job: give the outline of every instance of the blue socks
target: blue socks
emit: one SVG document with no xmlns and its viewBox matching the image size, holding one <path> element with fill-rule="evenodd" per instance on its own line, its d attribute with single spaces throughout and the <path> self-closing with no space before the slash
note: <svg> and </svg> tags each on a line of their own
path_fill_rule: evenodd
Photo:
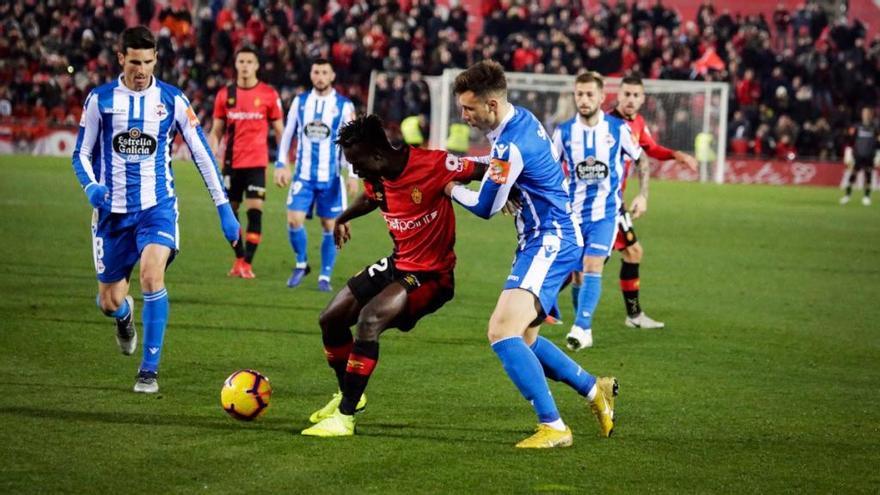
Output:
<svg viewBox="0 0 880 495">
<path fill-rule="evenodd" d="M 571 295 L 574 314 L 577 315 L 578 311 L 578 306 L 579 296 L 581 285 L 578 285 L 572 282 L 571 289 Z"/>
<path fill-rule="evenodd" d="M 549 390 L 540 362 L 520 336 L 502 339 L 492 344 L 492 348 L 501 361 L 503 368 L 525 399 L 531 403 L 535 409 L 540 423 L 550 423 L 561 419 L 554 400 Z"/>
<path fill-rule="evenodd" d="M 333 232 L 323 231 L 323 238 L 321 248 L 321 259 L 322 263 L 320 276 L 329 279 L 332 273 L 336 257 L 336 249 Z"/>
<path fill-rule="evenodd" d="M 597 273 L 585 272 L 583 284 L 579 291 L 578 298 L 577 311 L 575 317 L 575 325 L 585 330 L 591 329 L 592 319 L 593 314 L 598 304 L 602 288 L 602 273 Z"/>
<path fill-rule="evenodd" d="M 142 318 L 144 335 L 143 342 L 143 358 L 140 369 L 147 371 L 157 371 L 160 359 L 164 336 L 168 318 L 169 308 L 168 298 L 166 288 L 153 292 L 143 292 L 144 305 Z"/>
<path fill-rule="evenodd" d="M 546 338 L 539 336 L 530 348 L 538 359 L 543 367 L 546 377 L 566 384 L 583 396 L 587 396 L 596 381 L 595 377 L 591 375 Z"/>
<path fill-rule="evenodd" d="M 290 244 L 296 256 L 296 260 L 297 264 L 305 264 L 307 260 L 307 235 L 305 227 L 301 226 L 297 228 L 288 227 L 289 238 Z"/>
</svg>

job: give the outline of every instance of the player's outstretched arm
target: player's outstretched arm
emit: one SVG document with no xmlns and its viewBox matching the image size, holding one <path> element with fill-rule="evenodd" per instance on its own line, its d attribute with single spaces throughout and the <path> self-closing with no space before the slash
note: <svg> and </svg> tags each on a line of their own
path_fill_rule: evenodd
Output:
<svg viewBox="0 0 880 495">
<path fill-rule="evenodd" d="M 190 151 L 199 172 L 202 177 L 218 211 L 224 236 L 229 242 L 234 243 L 238 241 L 240 233 L 240 225 L 233 212 L 226 194 L 214 156 L 209 147 L 204 133 L 197 117 L 184 95 L 180 94 L 175 97 L 175 117 L 177 126 Z"/>
<path fill-rule="evenodd" d="M 451 182 L 447 184 L 444 190 L 451 198 L 479 217 L 487 219 L 502 210 L 506 203 L 511 190 L 523 168 L 522 158 L 517 147 L 511 143 L 508 161 L 492 159 L 483 177 L 479 191 L 474 191 L 457 182 Z"/>
<path fill-rule="evenodd" d="M 337 248 L 341 248 L 351 237 L 349 222 L 354 219 L 370 213 L 378 207 L 379 203 L 370 198 L 364 193 L 359 196 L 336 220 L 336 224 L 334 230 L 334 238 Z"/>
</svg>

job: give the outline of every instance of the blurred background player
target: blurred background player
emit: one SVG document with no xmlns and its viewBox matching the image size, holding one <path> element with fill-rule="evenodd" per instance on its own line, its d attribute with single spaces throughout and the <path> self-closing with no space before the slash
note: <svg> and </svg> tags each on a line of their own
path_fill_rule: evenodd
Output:
<svg viewBox="0 0 880 495">
<path fill-rule="evenodd" d="M 98 281 L 98 306 L 107 315 L 116 318 L 117 341 L 123 354 L 130 355 L 136 350 L 137 337 L 133 322 L 133 298 L 128 295 L 131 272 L 135 264 L 140 263 L 139 277 L 144 303 L 142 322 L 144 331 L 143 356 L 134 387 L 135 392 L 158 393 L 157 374 L 169 311 L 168 296 L 164 282 L 164 272 L 178 252 L 178 209 L 171 165 L 171 145 L 177 132 L 181 133 L 217 208 L 224 236 L 231 242 L 238 240 L 240 227 L 229 204 L 213 157 L 194 111 L 180 90 L 153 77 L 157 58 L 155 37 L 146 27 L 138 26 L 123 30 L 117 57 L 123 71 L 118 79 L 95 88 L 86 99 L 72 161 L 75 174 L 94 209 L 92 219 L 93 254 Z"/>
<path fill-rule="evenodd" d="M 346 208 L 346 192 L 343 187 L 341 174 L 342 166 L 347 164 L 336 143 L 340 127 L 354 118 L 354 107 L 349 99 L 337 93 L 332 85 L 335 79 L 335 73 L 329 61 L 317 58 L 312 64 L 310 75 L 313 88 L 295 97 L 290 107 L 286 124 L 280 141 L 275 173 L 275 184 L 286 185 L 290 180 L 290 172 L 286 164 L 292 138 L 296 134 L 297 142 L 295 165 L 296 169 L 287 199 L 289 240 L 297 260 L 287 283 L 288 288 L 298 287 L 310 270 L 307 257 L 307 234 L 303 224 L 306 218 L 311 218 L 312 211 L 315 206 L 323 228 L 323 238 L 321 246 L 321 268 L 318 280 L 318 290 L 328 292 L 332 290 L 330 282 L 336 254 L 333 236 L 335 218 Z M 357 179 L 349 170 L 348 192 L 353 195 L 358 191 Z"/>
<path fill-rule="evenodd" d="M 265 198 L 266 168 L 269 161 L 268 150 L 268 123 L 272 124 L 277 140 L 283 132 L 283 112 L 278 94 L 271 86 L 259 80 L 257 76 L 260 64 L 258 54 L 254 48 L 246 46 L 239 49 L 235 56 L 236 82 L 219 90 L 215 99 L 212 128 L 209 142 L 215 156 L 219 156 L 220 144 L 225 137 L 225 151 L 223 157 L 223 177 L 233 211 L 237 218 L 240 203 L 244 197 L 248 221 L 243 243 L 239 242 L 233 244 L 236 259 L 228 275 L 234 277 L 255 278 L 252 268 L 253 259 L 261 239 L 262 225 L 262 211 Z"/>
<path fill-rule="evenodd" d="M 627 315 L 624 325 L 636 328 L 664 328 L 664 323 L 649 318 L 642 310 L 639 298 L 640 282 L 639 269 L 643 254 L 643 248 L 636 236 L 631 217 L 623 200 L 617 216 L 618 230 L 614 246 L 621 254 L 620 286 L 623 294 Z M 632 141 L 639 144 L 648 157 L 661 161 L 674 160 L 687 166 L 693 170 L 697 171 L 697 163 L 694 157 L 681 151 L 675 151 L 660 145 L 653 138 L 643 117 L 639 112 L 645 101 L 644 84 L 639 76 L 627 76 L 622 79 L 617 95 L 617 104 L 611 115 L 622 119 L 629 124 Z M 626 159 L 621 190 L 625 191 L 627 179 L 631 171 L 632 161 Z M 576 301 L 579 287 L 572 285 L 572 298 Z M 639 168 L 640 180 L 646 173 L 645 169 Z"/>
<path fill-rule="evenodd" d="M 568 349 L 577 350 L 592 346 L 592 318 L 601 295 L 602 274 L 605 262 L 612 250 L 617 230 L 617 215 L 622 205 L 622 186 L 625 176 L 623 154 L 636 161 L 640 171 L 640 192 L 633 201 L 632 212 L 636 218 L 646 211 L 648 190 L 648 162 L 640 147 L 632 138 L 629 127 L 624 120 L 604 113 L 601 109 L 604 98 L 604 81 L 595 71 L 579 74 L 575 81 L 574 94 L 578 115 L 560 125 L 554 133 L 553 144 L 561 152 L 569 169 L 569 191 L 574 217 L 584 239 L 582 274 L 575 274 L 575 284 L 579 289 L 573 289 L 573 294 L 577 293 L 575 321 L 566 338 Z"/>
<path fill-rule="evenodd" d="M 515 217 L 518 240 L 513 266 L 488 324 L 488 338 L 505 371 L 522 395 L 534 407 L 539 422 L 535 434 L 517 443 L 517 448 L 550 448 L 571 446 L 573 434 L 562 420 L 545 378 L 564 382 L 586 398 L 599 422 L 602 436 L 610 436 L 613 429 L 613 403 L 617 390 L 617 380 L 609 377 L 596 378 L 584 370 L 550 341 L 538 335 L 540 324 L 555 302 L 564 280 L 579 266 L 583 249 L 582 237 L 573 222 L 564 174 L 557 154 L 542 125 L 530 111 L 508 103 L 506 79 L 502 65 L 488 60 L 474 64 L 456 77 L 453 87 L 461 110 L 462 121 L 486 133 L 491 146 L 490 156 L 484 158 L 489 167 L 478 192 L 452 182 L 445 188 L 454 200 L 476 215 L 487 219 L 503 209 L 513 186 L 517 187 L 522 204 Z"/>
<path fill-rule="evenodd" d="M 365 388 L 379 358 L 379 335 L 386 329 L 396 327 L 403 331 L 410 331 L 420 318 L 437 310 L 454 297 L 455 219 L 451 201 L 443 192 L 449 180 L 466 181 L 482 177 L 487 167 L 453 156 L 445 151 L 423 150 L 413 146 L 391 147 L 378 116 L 370 115 L 355 120 L 341 129 L 338 141 L 357 174 L 364 179 L 365 191 L 338 219 L 335 228 L 335 242 L 341 248 L 350 238 L 349 221 L 380 208 L 394 243 L 393 253 L 364 268 L 339 291 L 319 317 L 327 363 L 335 372 L 340 392 L 325 406 L 311 415 L 310 421 L 317 424 L 303 431 L 302 435 L 328 437 L 353 435 L 355 426 L 354 413 L 366 406 Z M 350 327 L 357 323 L 357 335 L 353 340 Z"/>
<path fill-rule="evenodd" d="M 871 206 L 870 194 L 871 190 L 872 174 L 878 155 L 878 141 L 880 141 L 880 132 L 874 119 L 873 108 L 865 106 L 861 111 L 861 122 L 849 129 L 849 142 L 844 151 L 844 162 L 849 169 L 849 179 L 847 183 L 845 194 L 840 200 L 840 204 L 847 204 L 850 200 L 853 186 L 859 173 L 863 173 L 864 189 L 864 195 L 861 202 L 865 206 Z"/>
</svg>

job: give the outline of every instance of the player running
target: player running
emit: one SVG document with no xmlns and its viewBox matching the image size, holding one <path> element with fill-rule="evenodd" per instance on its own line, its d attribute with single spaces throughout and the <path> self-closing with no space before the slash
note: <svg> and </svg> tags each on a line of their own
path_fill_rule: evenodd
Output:
<svg viewBox="0 0 880 495">
<path fill-rule="evenodd" d="M 76 176 L 94 209 L 92 217 L 92 236 L 94 260 L 98 281 L 98 306 L 106 315 L 116 318 L 117 342 L 123 354 L 130 355 L 136 350 L 137 336 L 133 320 L 133 299 L 128 293 L 132 269 L 139 261 L 144 304 L 142 319 L 144 331 L 143 356 L 134 387 L 134 392 L 155 393 L 159 390 L 157 377 L 169 307 L 164 278 L 165 270 L 179 251 L 178 212 L 171 161 L 171 146 L 178 132 L 182 135 L 217 208 L 224 236 L 231 242 L 238 240 L 240 228 L 224 191 L 216 165 L 196 115 L 187 99 L 179 89 L 156 79 L 153 75 L 156 62 L 156 39 L 146 27 L 138 26 L 123 30 L 117 58 L 124 71 L 119 78 L 92 90 L 86 100 L 72 161 Z"/>
<path fill-rule="evenodd" d="M 335 79 L 335 73 L 329 61 L 324 58 L 313 61 L 310 75 L 313 89 L 295 97 L 289 110 L 287 121 L 279 146 L 275 177 L 276 184 L 284 186 L 290 181 L 290 172 L 286 164 L 292 138 L 297 135 L 296 170 L 287 199 L 287 213 L 289 240 L 296 258 L 296 263 L 287 282 L 289 288 L 298 287 L 310 270 L 307 258 L 307 236 L 304 224 L 305 218 L 310 218 L 315 204 L 323 229 L 323 238 L 321 246 L 321 268 L 318 280 L 318 289 L 329 293 L 332 289 L 330 281 L 336 256 L 333 234 L 336 217 L 346 208 L 346 195 L 340 174 L 343 166 L 347 164 L 336 144 L 340 127 L 354 118 L 354 107 L 349 99 L 337 93 L 331 86 Z M 349 190 L 353 195 L 357 190 L 357 178 L 349 175 Z"/>
<path fill-rule="evenodd" d="M 624 325 L 634 328 L 658 329 L 664 327 L 664 323 L 652 319 L 643 312 L 639 298 L 640 283 L 639 269 L 643 254 L 643 248 L 635 234 L 631 215 L 622 201 L 617 217 L 618 231 L 613 247 L 621 253 L 620 283 L 627 314 Z M 618 91 L 616 108 L 610 114 L 628 122 L 633 141 L 639 144 L 648 157 L 661 161 L 674 160 L 696 171 L 697 163 L 694 157 L 682 151 L 675 151 L 659 145 L 652 136 L 643 117 L 638 113 L 645 101 L 644 85 L 640 77 L 634 76 L 623 77 Z M 623 181 L 621 188 L 624 192 L 632 164 L 632 160 L 626 160 Z M 647 169 L 638 167 L 640 185 L 646 181 L 648 173 Z M 572 285 L 572 300 L 577 300 L 579 287 Z"/>
<path fill-rule="evenodd" d="M 610 436 L 613 430 L 613 404 L 617 389 L 616 378 L 592 376 L 547 339 L 538 336 L 539 326 L 555 302 L 560 287 L 571 271 L 578 269 L 583 251 L 582 238 L 573 221 L 563 172 L 558 157 L 543 127 L 531 112 L 508 102 L 505 74 L 501 65 L 493 61 L 483 61 L 473 65 L 456 78 L 453 88 L 462 110 L 462 119 L 471 126 L 486 132 L 492 147 L 488 158 L 489 167 L 478 192 L 451 182 L 445 189 L 458 203 L 481 218 L 488 218 L 502 210 L 513 186 L 519 190 L 522 205 L 515 218 L 519 243 L 513 265 L 488 325 L 488 338 L 510 379 L 536 411 L 539 422 L 536 433 L 516 444 L 517 448 L 549 448 L 571 446 L 573 434 L 562 420 L 545 378 L 564 382 L 589 400 L 591 409 L 599 421 L 602 435 Z"/>
<path fill-rule="evenodd" d="M 639 145 L 633 141 L 629 127 L 624 120 L 604 113 L 601 108 L 604 97 L 604 83 L 599 73 L 587 72 L 579 75 L 575 80 L 574 95 L 578 115 L 559 125 L 553 136 L 554 147 L 562 152 L 570 175 L 569 193 L 576 221 L 584 238 L 582 275 L 577 272 L 576 277 L 582 277 L 576 303 L 575 322 L 566 338 L 568 348 L 575 351 L 592 346 L 592 318 L 601 295 L 603 270 L 606 259 L 610 256 L 617 230 L 617 214 L 622 204 L 622 184 L 625 178 L 623 158 L 624 154 L 637 161 L 637 165 L 641 171 L 639 195 L 634 199 L 632 207 L 633 215 L 637 217 L 647 210 L 648 184 L 648 162 Z"/>
<path fill-rule="evenodd" d="M 448 181 L 467 181 L 481 177 L 487 168 L 483 165 L 460 159 L 444 151 L 428 150 L 407 146 L 396 149 L 391 146 L 384 132 L 381 121 L 375 114 L 358 118 L 340 129 L 338 141 L 357 174 L 364 179 L 365 191 L 337 220 L 335 227 L 335 242 L 340 247 L 350 239 L 349 221 L 380 208 L 394 243 L 393 253 L 364 268 L 340 290 L 320 315 L 323 343 L 328 363 L 335 372 L 340 392 L 334 395 L 328 404 L 311 415 L 310 421 L 317 424 L 302 431 L 303 435 L 325 437 L 348 436 L 355 434 L 355 413 L 366 405 L 365 388 L 379 358 L 379 335 L 388 328 L 410 331 L 419 319 L 437 310 L 453 297 L 455 256 L 453 249 L 455 240 L 455 220 L 451 200 L 442 192 Z M 357 334 L 353 340 L 350 326 L 357 324 Z"/>
<path fill-rule="evenodd" d="M 253 258 L 261 240 L 263 204 L 265 200 L 266 168 L 269 160 L 268 151 L 268 123 L 272 124 L 276 137 L 280 137 L 284 129 L 283 116 L 280 99 L 275 89 L 258 79 L 259 59 L 256 49 L 246 46 L 239 49 L 235 54 L 236 82 L 219 90 L 215 98 L 212 128 L 208 139 L 215 156 L 219 156 L 220 141 L 225 138 L 225 152 L 223 162 L 223 177 L 233 211 L 237 219 L 239 207 L 244 197 L 248 221 L 244 243 L 238 242 L 232 246 L 236 258 L 228 276 L 251 279 L 255 277 L 252 267 Z"/>
</svg>

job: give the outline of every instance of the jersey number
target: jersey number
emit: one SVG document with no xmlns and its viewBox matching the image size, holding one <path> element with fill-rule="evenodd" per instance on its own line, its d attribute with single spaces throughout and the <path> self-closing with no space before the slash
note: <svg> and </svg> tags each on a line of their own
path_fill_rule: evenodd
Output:
<svg viewBox="0 0 880 495">
<path fill-rule="evenodd" d="M 368 267 L 367 271 L 370 277 L 374 277 L 376 274 L 376 272 L 382 272 L 388 269 L 388 258 L 383 258 L 378 262 Z"/>
</svg>

